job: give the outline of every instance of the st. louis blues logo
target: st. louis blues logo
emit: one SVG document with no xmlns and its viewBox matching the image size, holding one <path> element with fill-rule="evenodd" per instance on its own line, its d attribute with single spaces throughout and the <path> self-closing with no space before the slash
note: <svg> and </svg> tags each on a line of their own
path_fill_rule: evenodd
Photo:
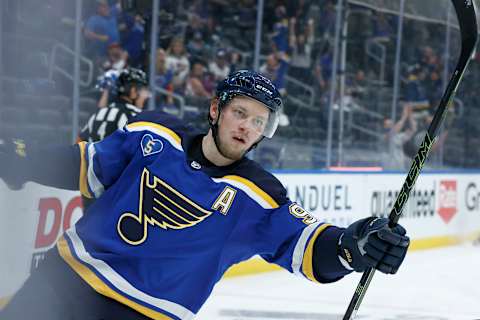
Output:
<svg viewBox="0 0 480 320">
<path fill-rule="evenodd" d="M 213 211 L 206 210 L 171 186 L 168 183 L 153 175 L 145 168 L 142 173 L 140 185 L 140 192 L 138 213 L 125 212 L 120 217 L 117 223 L 117 232 L 124 241 L 132 245 L 141 245 L 148 237 L 149 226 L 157 226 L 165 230 L 172 229 L 182 229 L 196 225 L 212 214 Z"/>
<path fill-rule="evenodd" d="M 163 149 L 163 145 L 162 141 L 158 139 L 154 139 L 152 135 L 148 134 L 145 134 L 142 138 L 141 142 L 141 146 L 144 157 L 152 155 L 161 152 Z"/>
</svg>

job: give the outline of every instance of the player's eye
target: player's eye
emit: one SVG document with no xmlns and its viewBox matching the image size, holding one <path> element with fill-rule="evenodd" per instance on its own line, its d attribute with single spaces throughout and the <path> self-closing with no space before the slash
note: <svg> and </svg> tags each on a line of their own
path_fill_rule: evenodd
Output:
<svg viewBox="0 0 480 320">
<path fill-rule="evenodd" d="M 265 120 L 262 118 L 256 118 L 254 119 L 253 120 L 253 124 L 255 127 L 256 128 L 262 130 L 265 126 Z"/>
<path fill-rule="evenodd" d="M 234 116 L 238 119 L 244 119 L 246 116 L 245 112 L 243 110 L 239 109 L 234 109 L 233 112 Z"/>
</svg>

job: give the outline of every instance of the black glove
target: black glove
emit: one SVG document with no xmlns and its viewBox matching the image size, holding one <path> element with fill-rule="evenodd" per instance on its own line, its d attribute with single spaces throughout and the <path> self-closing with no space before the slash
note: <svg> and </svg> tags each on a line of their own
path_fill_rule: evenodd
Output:
<svg viewBox="0 0 480 320">
<path fill-rule="evenodd" d="M 18 173 L 22 170 L 18 169 L 22 167 L 22 163 L 26 157 L 26 148 L 25 144 L 23 140 L 0 140 L 0 179 L 3 179 L 9 188 L 13 190 L 18 190 L 22 188 L 25 181 L 21 178 L 21 174 Z"/>
<path fill-rule="evenodd" d="M 393 274 L 397 272 L 405 257 L 410 241 L 408 236 L 405 236 L 406 230 L 400 225 L 390 228 L 388 225 L 389 220 L 384 218 L 369 217 L 356 221 L 348 227 L 340 237 L 338 247 L 340 260 L 345 267 L 362 273 L 367 267 L 375 268 L 384 273 Z"/>
</svg>

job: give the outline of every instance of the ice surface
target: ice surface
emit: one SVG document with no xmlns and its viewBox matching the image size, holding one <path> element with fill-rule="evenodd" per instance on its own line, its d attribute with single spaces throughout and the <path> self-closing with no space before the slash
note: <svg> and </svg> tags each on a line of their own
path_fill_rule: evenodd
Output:
<svg viewBox="0 0 480 320">
<path fill-rule="evenodd" d="M 356 319 L 369 320 L 447 320 L 480 319 L 480 246 L 464 245 L 432 250 L 410 252 L 397 275 L 389 276 L 377 272 L 374 277 L 357 315 Z M 213 294 L 199 313 L 196 319 L 205 320 L 270 320 L 274 319 L 291 320 L 304 320 L 311 319 L 326 320 L 341 319 L 356 287 L 360 278 L 360 274 L 351 275 L 333 284 L 318 285 L 283 271 L 221 280 L 215 288 Z"/>
</svg>

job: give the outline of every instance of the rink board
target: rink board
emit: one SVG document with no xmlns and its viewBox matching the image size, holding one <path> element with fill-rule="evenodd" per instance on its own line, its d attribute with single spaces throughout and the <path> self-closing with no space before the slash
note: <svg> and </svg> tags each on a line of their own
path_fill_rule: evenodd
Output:
<svg viewBox="0 0 480 320">
<path fill-rule="evenodd" d="M 0 224 L 0 231 L 3 237 L 0 246 L 2 261 L 9 261 L 0 265 L 0 298 L 13 294 L 23 282 L 30 272 L 43 257 L 44 252 L 52 247 L 60 235 L 80 218 L 82 213 L 79 193 L 40 186 L 29 182 L 21 192 L 11 192 L 0 180 L 0 218 L 5 223 Z M 457 172 L 425 173 L 421 174 L 412 192 L 400 221 L 406 228 L 412 240 L 412 250 L 425 249 L 456 244 L 476 237 L 480 232 L 480 172 L 455 171 Z M 405 178 L 405 174 L 396 173 L 362 172 L 275 172 L 276 177 L 286 186 L 289 197 L 321 220 L 340 226 L 346 226 L 356 220 L 369 215 L 387 216 L 394 203 L 397 194 Z M 226 276 L 234 276 L 274 270 L 279 268 L 267 264 L 257 257 L 230 268 Z"/>
</svg>

